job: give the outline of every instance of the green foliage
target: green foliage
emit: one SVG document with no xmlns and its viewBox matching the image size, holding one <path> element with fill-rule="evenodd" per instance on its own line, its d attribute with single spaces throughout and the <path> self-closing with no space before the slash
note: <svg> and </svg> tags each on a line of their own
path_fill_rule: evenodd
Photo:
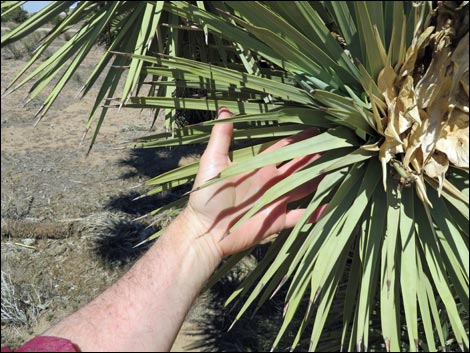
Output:
<svg viewBox="0 0 470 353">
<path fill-rule="evenodd" d="M 27 11 L 26 11 L 21 7 L 17 7 L 7 14 L 1 16 L 1 23 L 13 22 L 17 24 L 23 23 L 27 20 L 29 16 Z"/>
<path fill-rule="evenodd" d="M 108 50 L 84 84 L 84 95 L 104 72 L 105 78 L 90 115 L 87 128 L 95 127 L 92 145 L 109 108 L 164 109 L 170 132 L 146 137 L 134 142 L 132 147 L 147 148 L 207 142 L 213 120 L 187 126 L 177 117 L 196 111 L 212 116 L 223 105 L 238 114 L 230 119 L 234 124 L 234 140 L 244 140 L 247 147 L 232 152 L 233 164 L 209 184 L 260 167 L 286 161 L 301 155 L 323 152 L 322 158 L 271 187 L 235 227 L 271 202 L 303 183 L 319 176 L 323 177 L 316 192 L 292 207 L 304 207 L 308 210 L 293 230 L 277 237 L 263 259 L 228 300 L 244 300 L 236 321 L 250 309 L 257 310 L 283 286 L 285 290 L 283 319 L 273 349 L 291 332 L 292 349 L 307 342 L 311 350 L 423 350 L 468 349 L 468 261 L 468 168 L 451 167 L 441 191 L 438 181 L 421 173 L 408 189 L 397 173 L 400 163 L 391 168 L 379 164 L 379 147 L 384 139 L 388 110 L 379 76 L 386 66 L 397 72 L 412 55 L 408 50 L 422 33 L 434 31 L 436 9 L 428 2 L 202 2 L 104 2 L 80 1 L 40 44 L 39 49 L 10 85 L 13 90 L 35 79 L 30 96 L 35 97 L 55 76 L 59 79 L 38 115 L 38 120 L 44 115 L 92 47 L 105 36 Z M 69 7 L 70 1 L 53 3 L 2 37 L 2 47 L 17 41 Z M 149 195 L 193 182 L 199 164 L 195 163 L 165 173 L 148 181 Z M 52 42 L 68 27 L 82 23 L 81 27 L 68 42 L 34 70 L 32 65 Z M 278 139 L 312 127 L 321 130 L 317 136 L 268 153 L 259 154 Z M 429 51 L 421 50 L 407 67 L 407 73 L 418 79 L 429 62 Z M 439 10 L 460 15 L 468 33 L 468 2 L 433 5 L 451 7 Z M 215 275 L 213 283 L 253 249 L 229 259 Z M 322 204 L 327 204 L 326 212 L 316 224 L 307 223 L 311 214 Z M 187 200 L 186 196 L 163 208 L 182 207 Z M 120 95 L 116 90 L 121 79 L 125 81 Z"/>
</svg>

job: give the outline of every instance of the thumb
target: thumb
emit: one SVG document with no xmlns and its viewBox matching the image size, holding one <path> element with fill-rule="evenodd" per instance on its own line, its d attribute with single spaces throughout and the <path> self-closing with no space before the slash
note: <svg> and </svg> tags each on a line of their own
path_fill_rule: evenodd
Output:
<svg viewBox="0 0 470 353">
<path fill-rule="evenodd" d="M 233 129 L 233 123 L 224 123 L 222 124 L 218 123 L 213 127 L 207 148 L 206 153 L 213 156 L 222 154 L 228 156 L 228 154 L 231 142 Z M 222 119 L 229 118 L 233 115 L 228 108 L 222 107 L 218 110 L 218 119 Z"/>
</svg>

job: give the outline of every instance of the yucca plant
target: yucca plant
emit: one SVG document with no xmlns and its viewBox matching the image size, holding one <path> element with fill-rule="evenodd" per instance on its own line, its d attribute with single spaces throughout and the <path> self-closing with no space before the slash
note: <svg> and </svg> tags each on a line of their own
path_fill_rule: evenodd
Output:
<svg viewBox="0 0 470 353">
<path fill-rule="evenodd" d="M 292 231 L 279 234 L 262 260 L 227 301 L 245 298 L 237 320 L 252 306 L 259 307 L 286 285 L 284 319 L 273 345 L 275 350 L 305 299 L 308 303 L 291 348 L 306 340 L 312 350 L 468 350 L 469 275 L 468 232 L 469 147 L 468 72 L 468 2 L 233 2 L 104 2 L 80 1 L 64 20 L 43 39 L 29 65 L 68 25 L 83 23 L 76 36 L 17 85 L 38 78 L 30 94 L 34 96 L 57 74 L 60 80 L 37 116 L 45 112 L 105 28 L 115 19 L 113 39 L 105 56 L 84 86 L 85 93 L 113 58 L 89 120 L 90 127 L 96 110 L 105 102 L 92 143 L 109 107 L 166 109 L 169 132 L 142 138 L 133 145 L 138 149 L 207 142 L 213 120 L 174 130 L 174 110 L 214 111 L 223 105 L 238 114 L 227 120 L 235 123 L 234 140 L 245 140 L 244 147 L 231 152 L 235 163 L 206 185 L 264 166 L 281 163 L 300 156 L 322 152 L 322 158 L 271 187 L 234 228 L 267 205 L 305 182 L 321 177 L 317 191 L 301 203 L 308 210 Z M 194 163 L 149 179 L 149 195 L 193 182 L 199 163 Z M 39 27 L 49 16 L 70 7 L 72 2 L 55 2 L 2 38 L 2 47 Z M 269 153 L 260 153 L 277 139 L 314 127 L 320 134 Z M 214 277 L 213 283 L 253 249 L 228 259 Z M 322 205 L 328 205 L 321 219 L 313 225 L 307 222 L 314 211 Z M 115 96 L 118 81 L 124 72 L 128 73 L 120 99 Z M 22 2 L 2 1 L 2 14 L 18 6 Z M 176 211 L 187 201 L 187 196 L 163 208 Z"/>
</svg>

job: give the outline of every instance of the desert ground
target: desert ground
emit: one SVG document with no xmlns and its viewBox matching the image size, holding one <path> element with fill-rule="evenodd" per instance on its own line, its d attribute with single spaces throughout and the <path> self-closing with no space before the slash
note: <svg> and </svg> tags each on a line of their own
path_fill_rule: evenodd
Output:
<svg viewBox="0 0 470 353">
<path fill-rule="evenodd" d="M 134 245 L 155 231 L 149 220 L 134 220 L 160 205 L 176 199 L 186 188 L 135 201 L 133 199 L 149 189 L 143 183 L 155 175 L 198 158 L 204 146 L 134 150 L 125 147 L 125 142 L 156 131 L 163 131 L 163 121 L 158 120 L 150 132 L 155 112 L 131 110 L 110 110 L 91 153 L 86 156 L 92 132 L 81 146 L 80 141 L 98 89 L 94 88 L 84 98 L 77 98 L 77 94 L 103 52 L 104 48 L 96 47 L 74 75 L 51 109 L 38 125 L 34 127 L 34 114 L 47 96 L 45 91 L 24 105 L 31 83 L 10 94 L 3 94 L 1 100 L 1 225 L 2 325 L 1 344 L 16 347 L 26 340 L 43 332 L 51 325 L 89 301 L 111 284 L 146 250 L 145 246 L 134 249 Z M 249 257 L 238 269 L 209 291 L 202 293 L 189 314 L 173 347 L 173 351 L 268 351 L 277 331 L 282 305 L 274 300 L 227 332 L 237 312 L 237 306 L 224 308 L 224 303 L 248 268 L 252 268 L 255 259 Z M 17 72 L 29 60 L 28 50 L 37 37 L 1 49 L 1 88 L 2 94 Z M 162 227 L 169 219 L 160 214 L 157 224 Z"/>
<path fill-rule="evenodd" d="M 93 89 L 88 96 L 81 99 L 75 97 L 104 50 L 96 47 L 80 70 L 76 73 L 50 111 L 37 126 L 33 127 L 35 113 L 47 94 L 42 93 L 27 104 L 23 104 L 31 84 L 1 98 L 1 195 L 2 345 L 16 346 L 30 337 L 41 333 L 51 324 L 89 301 L 118 278 L 146 248 L 132 249 L 134 244 L 156 231 L 146 223 L 132 221 L 162 203 L 176 196 L 168 194 L 135 202 L 131 200 L 147 189 L 141 185 L 150 177 L 197 157 L 200 149 L 146 151 L 133 151 L 123 147 L 121 143 L 149 133 L 153 117 L 152 112 L 124 111 L 110 111 L 91 154 L 85 156 L 90 139 L 79 145 L 97 89 Z M 2 48 L 1 81 L 2 94 L 19 69 L 29 59 L 27 50 L 19 42 L 15 48 Z M 182 332 L 175 344 L 174 350 L 184 350 L 188 340 Z M 158 121 L 155 129 L 164 129 Z"/>
</svg>

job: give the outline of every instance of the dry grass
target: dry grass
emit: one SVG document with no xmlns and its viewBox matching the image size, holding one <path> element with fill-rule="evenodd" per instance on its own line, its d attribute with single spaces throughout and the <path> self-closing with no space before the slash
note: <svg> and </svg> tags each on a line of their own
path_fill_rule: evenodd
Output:
<svg viewBox="0 0 470 353">
<path fill-rule="evenodd" d="M 47 309 L 51 301 L 50 296 L 50 291 L 45 288 L 38 288 L 31 284 L 23 284 L 13 283 L 10 275 L 2 271 L 1 274 L 1 319 L 2 325 L 6 324 L 18 326 L 30 326 L 36 324 L 41 313 L 46 309 Z"/>
</svg>

